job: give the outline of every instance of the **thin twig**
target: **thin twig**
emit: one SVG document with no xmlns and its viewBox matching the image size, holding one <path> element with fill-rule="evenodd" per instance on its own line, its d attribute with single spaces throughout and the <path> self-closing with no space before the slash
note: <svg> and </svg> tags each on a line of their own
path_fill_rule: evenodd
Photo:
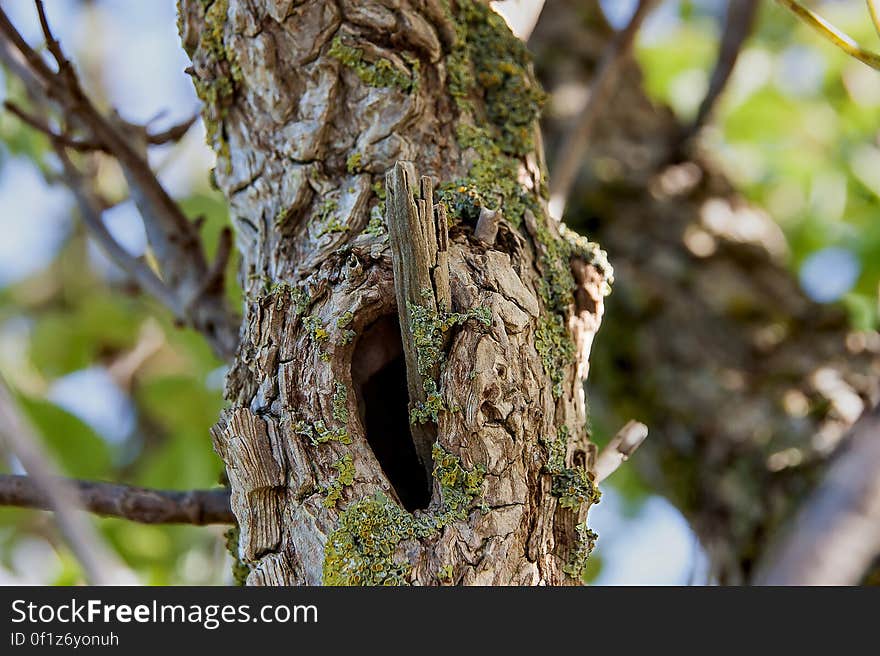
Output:
<svg viewBox="0 0 880 656">
<path fill-rule="evenodd" d="M 640 0 L 638 5 L 629 23 L 610 45 L 601 62 L 590 91 L 590 96 L 583 110 L 576 120 L 574 127 L 562 142 L 564 144 L 550 171 L 550 214 L 556 218 L 561 218 L 571 190 L 582 165 L 584 155 L 588 148 L 593 128 L 600 113 L 606 107 L 628 55 L 631 51 L 636 36 L 644 20 L 656 4 L 658 0 Z"/>
<path fill-rule="evenodd" d="M 60 144 L 67 148 L 81 152 L 89 152 L 103 149 L 101 145 L 94 142 L 81 141 L 71 138 L 66 135 L 57 133 L 46 121 L 34 115 L 29 113 L 11 101 L 4 101 L 4 108 L 17 117 L 26 124 L 47 136 L 52 142 Z"/>
<path fill-rule="evenodd" d="M 227 226 L 222 229 L 219 236 L 217 250 L 214 261 L 206 273 L 202 289 L 200 291 L 200 295 L 218 293 L 218 291 L 222 291 L 227 265 L 231 256 L 233 243 L 233 235 L 231 229 Z"/>
<path fill-rule="evenodd" d="M 157 490 L 103 482 L 58 479 L 60 483 L 76 492 L 84 510 L 97 515 L 115 517 L 145 524 L 189 524 L 193 525 L 228 524 L 236 522 L 229 505 L 229 491 L 225 489 L 180 491 Z M 49 496 L 28 476 L 0 474 L 0 506 L 9 506 L 47 510 L 54 510 Z"/>
<path fill-rule="evenodd" d="M 31 426 L 18 410 L 6 384 L 0 376 L 0 442 L 8 453 L 16 458 L 28 474 L 34 488 L 39 490 L 46 506 L 54 510 L 57 525 L 75 557 L 82 567 L 85 578 L 90 584 L 103 585 L 131 581 L 133 577 L 106 547 L 92 525 L 78 511 L 81 507 L 75 488 L 56 476 L 56 469 L 42 449 Z"/>
<path fill-rule="evenodd" d="M 706 95 L 700 106 L 696 118 L 685 135 L 683 142 L 697 134 L 707 122 L 718 100 L 727 86 L 743 46 L 753 30 L 759 4 L 758 0 L 730 0 L 724 24 L 724 31 L 719 49 L 719 53 Z"/>
<path fill-rule="evenodd" d="M 876 31 L 880 36 L 880 0 L 866 0 L 866 2 L 871 19 Z"/>
<path fill-rule="evenodd" d="M 880 70 L 880 55 L 862 48 L 850 37 L 832 25 L 823 18 L 800 4 L 794 0 L 775 0 L 781 5 L 790 11 L 806 24 L 811 27 L 826 39 L 852 57 L 875 69 Z M 873 18 L 876 7 L 869 5 Z"/>
<path fill-rule="evenodd" d="M 129 274 L 142 290 L 151 295 L 171 310 L 175 317 L 182 319 L 184 315 L 184 308 L 175 294 L 152 270 L 144 261 L 131 255 L 120 246 L 107 229 L 102 219 L 102 204 L 94 195 L 86 182 L 73 165 L 62 148 L 55 149 L 64 169 L 63 176 L 67 185 L 73 193 L 83 222 L 102 249 L 114 263 Z"/>
<path fill-rule="evenodd" d="M 831 463 L 820 484 L 807 499 L 791 525 L 761 565 L 754 579 L 755 585 L 857 585 L 880 553 L 880 405 L 861 418 L 850 430 L 839 453 Z"/>
<path fill-rule="evenodd" d="M 49 137 L 50 140 L 72 150 L 79 152 L 103 152 L 111 154 L 105 145 L 96 141 L 74 139 L 65 134 L 56 132 L 45 120 L 26 111 L 11 101 L 4 101 L 4 108 L 30 126 Z M 164 131 L 146 134 L 146 142 L 151 145 L 161 145 L 179 140 L 194 123 L 195 118 L 191 118 Z"/>
<path fill-rule="evenodd" d="M 647 425 L 630 419 L 602 450 L 599 455 L 593 468 L 596 483 L 599 483 L 606 479 L 618 469 L 620 465 L 627 461 L 649 435 Z"/>
<path fill-rule="evenodd" d="M 188 119 L 163 131 L 155 133 L 148 134 L 147 138 L 147 142 L 152 145 L 159 145 L 180 140 L 198 119 L 198 115 L 194 115 Z"/>
</svg>

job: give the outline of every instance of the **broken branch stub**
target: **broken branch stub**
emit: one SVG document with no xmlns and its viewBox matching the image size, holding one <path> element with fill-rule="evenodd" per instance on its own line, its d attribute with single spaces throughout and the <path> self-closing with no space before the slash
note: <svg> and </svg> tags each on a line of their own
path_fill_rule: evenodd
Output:
<svg viewBox="0 0 880 656">
<path fill-rule="evenodd" d="M 394 283 L 407 375 L 407 383 L 411 410 L 429 403 L 429 395 L 439 393 L 436 383 L 439 377 L 439 359 L 419 356 L 418 331 L 413 313 L 416 308 L 422 308 L 434 317 L 450 310 L 451 300 L 447 254 L 448 232 L 445 211 L 442 205 L 434 206 L 432 180 L 427 177 L 420 177 L 417 196 L 415 192 L 416 170 L 411 162 L 398 162 L 386 175 L 386 219 L 392 256 Z M 427 423 L 411 422 L 411 431 L 418 456 L 430 479 L 433 467 L 431 452 L 436 436 L 435 427 Z"/>
</svg>

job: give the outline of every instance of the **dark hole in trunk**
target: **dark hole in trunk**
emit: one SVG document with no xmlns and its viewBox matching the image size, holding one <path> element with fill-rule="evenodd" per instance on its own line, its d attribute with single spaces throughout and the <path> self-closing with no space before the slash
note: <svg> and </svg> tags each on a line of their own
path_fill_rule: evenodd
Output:
<svg viewBox="0 0 880 656">
<path fill-rule="evenodd" d="M 360 416 L 371 448 L 404 507 L 409 511 L 428 507 L 431 495 L 431 485 L 419 461 L 410 431 L 409 402 L 405 363 L 397 315 L 381 317 L 364 331 L 358 342 L 352 361 L 352 378 L 357 391 Z"/>
</svg>

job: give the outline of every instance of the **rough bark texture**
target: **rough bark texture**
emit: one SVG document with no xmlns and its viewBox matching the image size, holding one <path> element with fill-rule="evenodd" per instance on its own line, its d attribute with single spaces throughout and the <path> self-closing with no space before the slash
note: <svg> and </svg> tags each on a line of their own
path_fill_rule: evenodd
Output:
<svg viewBox="0 0 880 656">
<path fill-rule="evenodd" d="M 675 154 L 682 128 L 668 109 L 654 105 L 645 97 L 639 68 L 632 62 L 600 125 L 567 220 L 598 238 L 614 263 L 617 280 L 594 357 L 590 386 L 592 407 L 622 420 L 636 417 L 650 426 L 650 436 L 632 462 L 687 515 L 709 553 L 715 578 L 724 584 L 748 581 L 778 529 L 820 478 L 848 427 L 877 399 L 880 352 L 877 335 L 853 333 L 841 308 L 812 304 L 784 265 L 785 238 L 769 217 L 746 203 L 705 156 Z M 595 2 L 549 1 L 531 42 L 543 85 L 553 97 L 564 86 L 586 86 L 611 32 Z M 550 106 L 544 130 L 550 145 L 565 132 L 566 118 Z"/>
<path fill-rule="evenodd" d="M 546 217 L 543 162 L 536 120 L 542 98 L 523 47 L 483 2 L 423 0 L 182 0 L 180 26 L 218 161 L 214 178 L 229 200 L 243 262 L 242 280 L 246 302 L 242 341 L 227 381 L 228 408 L 214 430 L 215 447 L 225 462 L 240 530 L 239 551 L 250 584 L 558 584 L 577 580 L 593 542 L 585 517 L 597 494 L 592 481 L 582 382 L 592 339 L 599 325 L 610 272 L 596 246 L 572 237 Z M 426 210 L 448 216 L 447 262 L 451 307 L 426 303 L 410 308 L 408 327 L 427 373 L 424 402 L 409 408 L 397 307 L 393 258 L 386 227 L 384 175 L 399 161 L 408 161 L 432 181 L 437 207 Z M 409 432 L 410 420 L 436 435 L 431 482 L 425 481 Z M 503 216 L 493 244 L 473 238 L 480 212 L 498 208 Z"/>
</svg>

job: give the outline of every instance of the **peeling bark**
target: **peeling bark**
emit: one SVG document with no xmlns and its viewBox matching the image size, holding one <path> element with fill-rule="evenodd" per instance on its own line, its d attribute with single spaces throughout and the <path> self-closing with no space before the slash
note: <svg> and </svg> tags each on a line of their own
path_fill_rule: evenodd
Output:
<svg viewBox="0 0 880 656">
<path fill-rule="evenodd" d="M 544 168 L 536 121 L 541 96 L 524 49 L 486 4 L 472 0 L 293 1 L 289 0 L 182 0 L 180 26 L 218 162 L 214 177 L 230 204 L 242 258 L 245 314 L 241 346 L 226 382 L 228 406 L 214 430 L 215 447 L 227 466 L 234 512 L 240 525 L 239 556 L 248 568 L 248 584 L 558 584 L 576 582 L 595 537 L 586 527 L 587 510 L 598 497 L 590 471 L 594 451 L 587 436 L 583 385 L 591 343 L 601 320 L 610 271 L 597 247 L 575 239 L 548 218 L 543 190 Z M 422 195 L 425 211 L 449 216 L 447 251 L 449 305 L 426 303 L 410 314 L 407 338 L 400 336 L 393 259 L 384 218 L 395 221 L 383 180 L 398 161 L 408 161 L 433 182 L 435 204 Z M 413 446 L 406 376 L 399 363 L 406 343 L 434 364 L 436 398 L 424 397 L 419 417 L 436 434 L 431 481 L 425 481 Z M 493 242 L 473 236 L 481 210 L 500 210 Z"/>
</svg>

